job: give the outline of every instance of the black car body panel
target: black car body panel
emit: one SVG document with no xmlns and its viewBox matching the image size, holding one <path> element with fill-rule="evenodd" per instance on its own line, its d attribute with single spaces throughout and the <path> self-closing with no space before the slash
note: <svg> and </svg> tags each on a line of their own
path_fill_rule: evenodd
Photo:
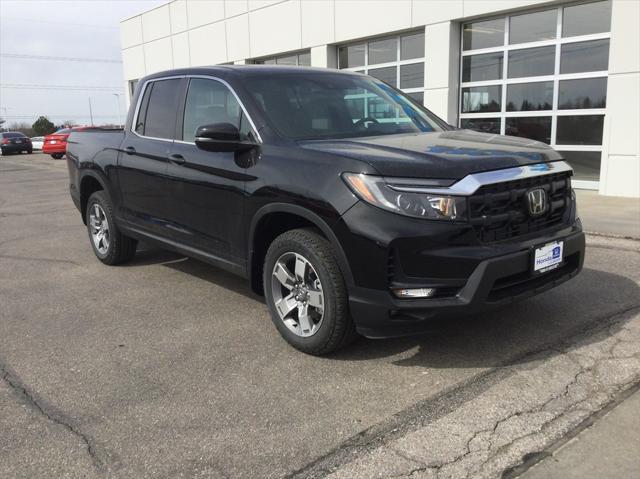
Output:
<svg viewBox="0 0 640 479">
<path fill-rule="evenodd" d="M 31 139 L 22 133 L 18 132 L 0 132 L 0 150 L 3 154 L 7 154 L 25 152 L 31 152 L 33 149 Z"/>
<path fill-rule="evenodd" d="M 521 138 L 492 135 L 466 130 L 456 130 L 439 132 L 415 134 L 404 134 L 344 140 L 326 140 L 301 142 L 301 147 L 357 159 L 369 163 L 380 175 L 393 177 L 460 179 L 468 174 L 559 160 L 562 159 L 561 155 L 544 143 Z"/>
<path fill-rule="evenodd" d="M 441 131 L 347 138 L 295 140 L 282 136 L 266 115 L 244 80 L 258 75 L 339 75 L 327 70 L 258 66 L 230 67 L 222 66 L 182 69 L 152 75 L 139 81 L 124 130 L 91 130 L 71 133 L 67 150 L 71 196 L 82 213 L 89 193 L 98 187 L 107 191 L 114 205 L 117 224 L 127 235 L 153 242 L 226 269 L 250 279 L 255 290 L 259 292 L 266 241 L 273 239 L 267 232 L 283 222 L 295 226 L 314 226 L 330 241 L 348 287 L 351 311 L 359 331 L 370 337 L 396 336 L 426 329 L 430 318 L 476 312 L 534 294 L 571 278 L 581 270 L 584 259 L 584 236 L 576 212 L 569 172 L 514 181 L 503 191 L 490 186 L 469 198 L 470 205 L 490 198 L 491 205 L 477 205 L 478 217 L 460 221 L 436 221 L 404 216 L 377 208 L 361 200 L 347 186 L 341 175 L 348 172 L 392 178 L 427 178 L 444 187 L 457 184 L 470 175 L 538 165 L 554 165 L 563 157 L 545 144 L 530 140 L 457 130 L 437 119 Z M 186 85 L 192 78 L 211 78 L 223 83 L 235 94 L 251 121 L 256 144 L 244 151 L 211 153 L 182 138 Z M 146 85 L 165 78 L 180 78 L 176 118 L 168 118 L 177 134 L 173 139 L 152 138 L 136 133 L 133 124 Z M 528 188 L 539 185 L 547 189 L 552 199 L 563 204 L 553 221 L 543 222 L 522 217 L 512 209 Z M 554 271 L 539 275 L 531 272 L 531 258 L 535 247 L 557 240 L 565 242 L 565 262 Z M 399 299 L 392 294 L 392 288 L 435 288 L 439 294 L 429 299 Z M 505 215 L 518 224 L 508 231 L 498 226 Z"/>
</svg>

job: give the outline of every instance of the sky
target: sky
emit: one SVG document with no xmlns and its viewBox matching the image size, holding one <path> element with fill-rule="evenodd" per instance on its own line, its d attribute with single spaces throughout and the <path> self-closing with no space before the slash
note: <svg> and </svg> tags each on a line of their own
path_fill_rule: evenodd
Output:
<svg viewBox="0 0 640 479">
<path fill-rule="evenodd" d="M 95 125 L 119 122 L 119 115 L 125 116 L 124 81 L 121 60 L 119 21 L 167 2 L 165 0 L 0 0 L 0 115 L 9 125 L 15 122 L 33 123 L 38 116 L 44 115 L 57 125 L 67 121 L 77 124 L 90 124 L 89 103 L 90 97 Z M 65 57 L 56 60 L 42 57 Z"/>
</svg>

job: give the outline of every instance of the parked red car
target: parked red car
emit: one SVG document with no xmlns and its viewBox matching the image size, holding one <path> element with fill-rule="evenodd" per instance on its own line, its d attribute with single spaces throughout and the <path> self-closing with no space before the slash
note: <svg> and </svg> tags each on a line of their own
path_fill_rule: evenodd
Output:
<svg viewBox="0 0 640 479">
<path fill-rule="evenodd" d="M 42 153 L 49 154 L 55 159 L 60 159 L 66 154 L 67 141 L 69 134 L 73 131 L 81 131 L 87 127 L 72 127 L 70 128 L 65 128 L 57 131 L 45 137 L 42 149 Z"/>
</svg>

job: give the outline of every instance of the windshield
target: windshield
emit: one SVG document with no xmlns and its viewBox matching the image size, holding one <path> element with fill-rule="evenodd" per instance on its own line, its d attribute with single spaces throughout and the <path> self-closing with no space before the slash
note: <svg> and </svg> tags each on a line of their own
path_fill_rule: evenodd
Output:
<svg viewBox="0 0 640 479">
<path fill-rule="evenodd" d="M 269 76 L 251 77 L 246 80 L 247 87 L 273 127 L 282 135 L 291 139 L 311 139 L 344 138 L 418 132 L 443 131 L 443 125 L 425 110 L 419 107 L 408 97 L 376 79 L 363 75 L 341 74 L 293 74 L 285 75 L 277 74 Z"/>
</svg>

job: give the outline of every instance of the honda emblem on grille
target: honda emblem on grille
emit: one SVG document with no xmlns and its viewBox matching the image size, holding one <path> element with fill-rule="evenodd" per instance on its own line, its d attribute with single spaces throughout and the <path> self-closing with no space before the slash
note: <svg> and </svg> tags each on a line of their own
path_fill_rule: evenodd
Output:
<svg viewBox="0 0 640 479">
<path fill-rule="evenodd" d="M 529 214 L 534 217 L 539 216 L 543 214 L 547 211 L 548 207 L 548 201 L 546 191 L 542 188 L 536 188 L 528 191 L 526 195 L 527 199 Z"/>
</svg>

